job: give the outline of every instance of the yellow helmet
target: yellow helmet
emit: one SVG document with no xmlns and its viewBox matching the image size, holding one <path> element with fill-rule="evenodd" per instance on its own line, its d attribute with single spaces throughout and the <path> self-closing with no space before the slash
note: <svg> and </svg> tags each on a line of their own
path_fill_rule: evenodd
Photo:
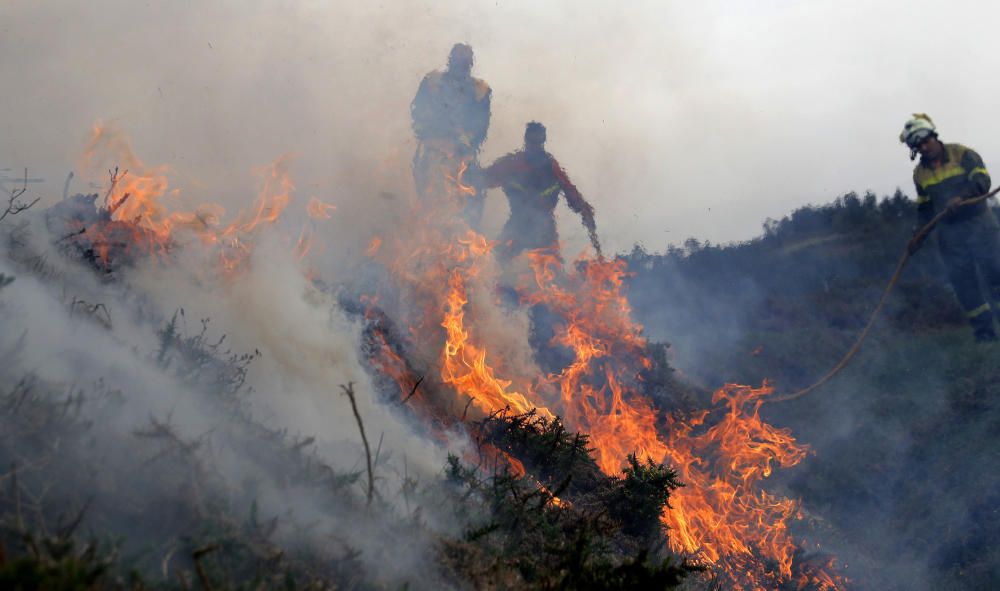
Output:
<svg viewBox="0 0 1000 591">
<path fill-rule="evenodd" d="M 914 160 L 918 152 L 918 146 L 925 140 L 930 137 L 936 137 L 936 127 L 931 119 L 927 114 L 921 113 L 914 113 L 912 118 L 905 123 L 904 128 L 899 137 L 900 141 L 906 144 L 910 149 L 910 159 Z"/>
<path fill-rule="evenodd" d="M 926 138 L 932 135 L 936 135 L 936 127 L 930 117 L 923 113 L 915 113 L 912 118 L 905 123 L 902 133 L 900 135 L 900 141 L 908 145 L 911 149 L 916 147 Z"/>
</svg>

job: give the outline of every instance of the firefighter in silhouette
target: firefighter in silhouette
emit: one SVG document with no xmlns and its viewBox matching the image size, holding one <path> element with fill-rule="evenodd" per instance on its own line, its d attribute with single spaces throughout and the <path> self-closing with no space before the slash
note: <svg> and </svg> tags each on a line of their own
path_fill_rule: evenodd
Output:
<svg viewBox="0 0 1000 591">
<path fill-rule="evenodd" d="M 597 235 L 593 208 L 582 196 L 554 157 L 545 151 L 546 129 L 541 123 L 533 121 L 526 125 L 523 149 L 504 156 L 482 171 L 482 182 L 485 188 L 501 187 L 508 199 L 511 214 L 501 232 L 497 249 L 498 258 L 505 263 L 524 251 L 542 248 L 553 249 L 558 257 L 558 236 L 554 214 L 560 193 L 564 195 L 570 209 L 579 214 L 598 255 L 602 253 Z"/>
<path fill-rule="evenodd" d="M 560 193 L 564 195 L 570 209 L 579 214 L 598 255 L 602 253 L 597 235 L 593 208 L 582 196 L 554 157 L 545 151 L 546 129 L 541 123 L 531 121 L 526 126 L 523 149 L 504 156 L 482 171 L 480 182 L 487 188 L 501 187 L 509 200 L 510 216 L 503 228 L 495 251 L 498 259 L 506 269 L 511 260 L 526 250 L 542 250 L 553 255 L 560 261 L 555 211 Z M 574 360 L 573 351 L 555 342 L 556 329 L 564 320 L 544 304 L 535 304 L 528 311 L 531 324 L 529 342 L 535 354 L 536 361 L 545 373 L 559 373 Z M 515 289 L 501 281 L 498 290 L 501 299 L 513 307 L 520 300 Z"/>
<path fill-rule="evenodd" d="M 990 301 L 1000 304 L 1000 224 L 986 203 L 955 207 L 959 201 L 983 195 L 989 191 L 991 180 L 980 156 L 974 151 L 960 144 L 945 144 L 938 139 L 935 125 L 926 114 L 917 114 L 905 124 L 900 140 L 911 149 L 911 160 L 920 154 L 920 160 L 913 173 L 917 193 L 918 231 L 938 213 L 953 208 L 936 226 L 940 252 L 956 295 L 967 316 L 978 342 L 997 341 Z M 979 283 L 980 275 L 989 293 L 985 298 Z M 911 242 L 911 251 L 920 247 L 919 242 Z"/>
<path fill-rule="evenodd" d="M 471 183 L 463 182 L 463 171 L 478 167 L 478 152 L 486 137 L 490 118 L 491 90 L 487 83 L 471 75 L 474 59 L 470 45 L 458 43 L 451 48 L 446 70 L 428 73 L 423 79 L 411 104 L 412 127 L 419 144 L 413 162 L 413 172 L 418 194 L 425 200 L 453 198 L 458 200 L 464 217 L 473 228 L 478 228 L 483 208 L 483 196 Z"/>
</svg>

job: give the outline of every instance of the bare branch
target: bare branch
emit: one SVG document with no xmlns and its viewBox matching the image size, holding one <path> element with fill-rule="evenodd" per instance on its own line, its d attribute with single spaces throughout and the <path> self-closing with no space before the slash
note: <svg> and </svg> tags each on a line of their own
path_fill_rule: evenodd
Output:
<svg viewBox="0 0 1000 591">
<path fill-rule="evenodd" d="M 462 415 L 462 421 L 463 423 L 466 419 L 469 408 L 473 402 L 475 398 L 470 397 L 465 406 Z"/>
<path fill-rule="evenodd" d="M 8 191 L 8 202 L 5 211 L 0 216 L 0 222 L 9 215 L 16 215 L 34 206 L 41 198 L 36 198 L 28 204 L 20 199 L 26 193 L 28 182 L 27 169 L 25 169 L 21 187 Z"/>
<path fill-rule="evenodd" d="M 63 196 L 63 200 L 66 200 L 68 197 L 68 195 L 70 184 L 74 176 L 74 172 L 70 170 L 64 184 Z"/>
<path fill-rule="evenodd" d="M 69 307 L 70 316 L 72 317 L 78 312 L 80 312 L 101 324 L 103 327 L 108 329 L 112 328 L 112 321 L 109 310 L 103 303 L 91 304 L 74 296 Z"/>
<path fill-rule="evenodd" d="M 128 171 L 126 170 L 119 174 L 119 169 L 117 166 L 112 170 L 108 170 L 110 179 L 109 186 L 104 198 L 104 205 L 107 210 L 110 200 L 119 182 L 127 175 Z"/>
<path fill-rule="evenodd" d="M 213 591 L 213 588 L 205 570 L 201 562 L 201 558 L 205 555 L 215 551 L 219 549 L 219 545 L 215 544 L 196 549 L 193 553 L 192 557 L 196 567 L 196 571 L 204 591 Z"/>
<path fill-rule="evenodd" d="M 108 210 L 108 216 L 113 215 L 129 198 L 131 194 L 129 193 L 125 193 L 122 198 L 112 205 Z"/>
<path fill-rule="evenodd" d="M 367 504 L 370 508 L 374 493 L 374 483 L 371 451 L 364 429 L 362 420 L 356 404 L 355 394 L 353 388 L 353 382 L 349 382 L 346 386 L 342 384 L 340 386 L 344 394 L 349 398 L 359 429 L 365 451 L 367 463 L 368 482 L 367 497 Z"/>
</svg>

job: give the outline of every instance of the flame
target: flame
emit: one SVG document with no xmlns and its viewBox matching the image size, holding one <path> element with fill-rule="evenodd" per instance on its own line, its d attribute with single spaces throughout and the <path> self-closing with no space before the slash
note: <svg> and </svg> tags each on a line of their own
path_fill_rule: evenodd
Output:
<svg viewBox="0 0 1000 591">
<path fill-rule="evenodd" d="M 229 237 L 239 233 L 251 233 L 261 224 L 269 224 L 275 222 L 287 206 L 290 199 L 290 195 L 294 188 L 288 173 L 288 165 L 291 157 L 290 153 L 280 157 L 274 162 L 268 166 L 257 170 L 256 174 L 262 178 L 262 186 L 254 206 L 250 213 L 241 211 L 236 220 L 221 232 L 222 237 Z"/>
<path fill-rule="evenodd" d="M 559 410 L 570 428 L 589 433 L 599 467 L 609 475 L 619 472 L 624 457 L 630 452 L 672 466 L 686 486 L 675 491 L 662 520 L 669 529 L 672 549 L 718 567 L 737 585 L 749 589 L 770 589 L 792 579 L 795 544 L 787 524 L 799 515 L 796 502 L 769 494 L 760 486 L 776 466 L 789 467 L 799 463 L 809 451 L 788 432 L 765 423 L 757 412 L 772 389 L 730 385 L 714 393 L 712 407 L 684 420 L 669 415 L 661 420 L 642 390 L 642 371 L 651 367 L 641 326 L 631 320 L 631 310 L 622 288 L 626 272 L 625 261 L 578 260 L 575 273 L 564 273 L 553 248 L 529 252 L 533 274 L 521 283 L 522 303 L 545 305 L 564 321 L 552 341 L 574 351 L 574 359 L 560 374 L 548 377 L 560 390 Z"/>
<path fill-rule="evenodd" d="M 513 283 L 522 306 L 546 309 L 552 319 L 550 348 L 567 352 L 565 365 L 540 378 L 528 379 L 535 371 L 506 358 L 484 318 L 499 276 L 491 253 L 495 244 L 467 228 L 461 216 L 462 203 L 476 190 L 462 181 L 471 162 L 443 155 L 439 175 L 412 214 L 412 231 L 373 237 L 365 253 L 387 267 L 392 278 L 393 312 L 405 320 L 404 343 L 390 343 L 376 308 L 377 295 L 366 301 L 374 348 L 373 366 L 396 383 L 401 399 L 429 422 L 448 426 L 505 409 L 518 413 L 533 411 L 546 418 L 561 417 L 568 428 L 589 434 L 599 468 L 609 474 L 619 474 L 628 453 L 672 466 L 685 486 L 675 491 L 662 517 L 673 550 L 707 564 L 734 588 L 758 590 L 811 585 L 826 589 L 842 589 L 846 580 L 833 574 L 833 565 L 796 564 L 797 545 L 788 526 L 800 514 L 797 502 L 768 493 L 762 486 L 775 468 L 796 465 L 809 451 L 787 431 L 762 421 L 758 411 L 772 389 L 729 385 L 715 392 L 710 407 L 685 417 L 666 414 L 649 399 L 643 374 L 654 366 L 640 325 L 633 320 L 623 285 L 627 272 L 624 260 L 580 259 L 566 270 L 555 246 L 525 253 L 512 264 Z M 202 204 L 192 212 L 170 211 L 166 168 L 147 168 L 132 152 L 127 140 L 97 125 L 83 158 L 93 168 L 104 165 L 109 152 L 127 169 L 116 180 L 104 204 L 111 221 L 88 233 L 105 264 L 111 251 L 122 246 L 164 254 L 184 234 L 194 234 L 197 243 L 216 254 L 220 267 L 235 273 L 246 265 L 257 232 L 275 223 L 290 204 L 294 186 L 288 174 L 289 155 L 261 170 L 262 186 L 254 206 L 223 227 L 224 209 L 214 204 Z M 441 382 L 427 392 L 417 388 L 420 380 L 409 362 L 410 355 Z M 313 229 L 304 227 L 291 248 L 301 259 L 313 250 Z M 527 475 L 518 459 L 495 449 L 493 465 L 506 464 L 514 475 Z M 314 199 L 304 208 L 311 219 L 327 219 L 334 207 Z"/>
<path fill-rule="evenodd" d="M 329 219 L 332 217 L 331 213 L 337 209 L 336 205 L 324 203 L 324 202 L 315 197 L 311 197 L 307 205 L 307 212 L 310 217 L 316 219 Z"/>
<path fill-rule="evenodd" d="M 820 591 L 835 591 L 844 588 L 851 581 L 845 577 L 831 574 L 836 571 L 836 558 L 830 557 L 822 565 L 814 565 L 808 564 L 803 566 L 801 573 L 796 579 L 797 588 L 811 588 Z"/>
<path fill-rule="evenodd" d="M 308 226 L 303 226 L 293 251 L 297 260 L 304 260 L 311 250 L 313 245 L 313 239 L 312 234 Z"/>
<path fill-rule="evenodd" d="M 137 157 L 126 137 L 98 121 L 94 126 L 84 149 L 79 166 L 84 171 L 112 171 L 110 185 L 103 202 L 103 211 L 110 221 L 122 224 L 108 224 L 87 228 L 88 238 L 96 248 L 99 258 L 105 265 L 109 264 L 108 256 L 113 246 L 120 246 L 127 250 L 143 248 L 154 254 L 163 254 L 169 249 L 171 229 L 175 221 L 168 217 L 160 199 L 168 194 L 167 167 L 148 167 Z"/>
<path fill-rule="evenodd" d="M 465 289 L 465 277 L 457 270 L 450 275 L 444 318 L 441 324 L 447 331 L 447 341 L 444 348 L 441 375 L 443 382 L 450 385 L 461 395 L 468 397 L 484 415 L 499 409 L 509 408 L 518 413 L 524 413 L 536 408 L 522 393 L 508 390 L 512 381 L 497 378 L 492 367 L 486 361 L 486 351 L 472 343 L 464 326 L 465 306 L 468 302 Z M 547 418 L 555 418 L 547 409 L 539 408 L 540 413 Z"/>
<path fill-rule="evenodd" d="M 471 406 L 479 417 L 504 408 L 516 413 L 533 410 L 545 417 L 561 416 L 568 428 L 588 433 L 598 466 L 608 474 L 619 474 L 628 453 L 672 466 L 686 486 L 675 491 L 662 517 L 673 550 L 712 567 L 739 589 L 769 589 L 795 584 L 805 571 L 793 564 L 797 546 L 788 524 L 799 515 L 797 502 L 767 493 L 761 485 L 775 468 L 796 465 L 809 451 L 787 432 L 764 423 L 757 411 L 771 389 L 727 386 L 714 394 L 711 408 L 687 417 L 664 416 L 645 395 L 643 373 L 654 366 L 640 325 L 631 319 L 631 309 L 623 287 L 627 272 L 624 260 L 580 259 L 568 270 L 564 268 L 556 246 L 524 253 L 529 272 L 520 274 L 515 287 L 522 307 L 545 306 L 555 319 L 550 346 L 572 352 L 567 366 L 529 385 L 512 373 L 505 360 L 492 353 L 491 334 L 478 331 L 480 313 L 470 293 L 489 288 L 497 278 L 490 255 L 493 244 L 458 223 L 460 216 L 446 206 L 465 193 L 460 174 L 449 178 L 450 193 L 414 212 L 414 232 L 393 237 L 379 253 L 411 307 L 410 335 L 416 351 L 437 345 L 440 380 L 457 399 L 449 406 L 462 421 Z M 827 573 L 828 566 L 807 575 L 810 582 L 828 577 L 838 589 L 844 581 Z M 429 319 L 437 317 L 444 334 L 438 337 Z"/>
<path fill-rule="evenodd" d="M 168 190 L 167 166 L 149 167 L 137 157 L 126 135 L 115 128 L 98 121 L 93 128 L 80 161 L 81 172 L 93 178 L 104 170 L 114 170 L 102 210 L 110 222 L 101 222 L 86 228 L 83 234 L 93 247 L 100 262 L 107 267 L 113 265 L 112 252 L 139 252 L 161 257 L 191 236 L 204 248 L 215 251 L 214 258 L 226 275 L 243 268 L 251 253 L 255 235 L 264 227 L 274 225 L 289 205 L 294 187 L 287 170 L 293 155 L 283 155 L 271 164 L 255 171 L 261 178 L 261 188 L 252 208 L 238 212 L 231 224 L 221 225 L 226 213 L 222 206 L 211 202 L 199 204 L 191 211 L 170 211 L 166 198 L 179 196 L 179 190 Z M 299 259 L 306 257 L 313 247 L 311 230 L 303 229 L 291 249 Z M 327 217 L 335 207 L 313 198 L 305 208 L 310 216 Z"/>
<path fill-rule="evenodd" d="M 670 500 L 673 508 L 664 514 L 664 522 L 671 530 L 671 542 L 675 550 L 699 555 L 709 563 L 721 565 L 734 580 L 749 579 L 753 585 L 766 586 L 792 577 L 792 561 L 796 546 L 788 530 L 788 522 L 799 514 L 795 501 L 774 497 L 760 488 L 761 481 L 771 475 L 775 465 L 786 467 L 797 464 L 806 456 L 807 448 L 797 443 L 787 430 L 777 429 L 761 420 L 758 411 L 766 396 L 772 393 L 771 387 L 752 388 L 736 385 L 728 385 L 714 393 L 712 404 L 724 403 L 725 412 L 714 425 L 700 432 L 710 413 L 705 411 L 685 423 L 668 416 L 668 460 L 688 486 L 676 491 Z M 772 573 L 748 573 L 747 564 L 758 556 L 776 562 L 780 579 Z"/>
<path fill-rule="evenodd" d="M 474 196 L 477 192 L 475 187 L 469 185 L 464 182 L 463 178 L 469 167 L 469 163 L 467 159 L 462 159 L 458 167 L 456 174 L 453 176 L 448 172 L 445 173 L 446 178 L 450 181 L 452 181 L 459 194 Z"/>
</svg>

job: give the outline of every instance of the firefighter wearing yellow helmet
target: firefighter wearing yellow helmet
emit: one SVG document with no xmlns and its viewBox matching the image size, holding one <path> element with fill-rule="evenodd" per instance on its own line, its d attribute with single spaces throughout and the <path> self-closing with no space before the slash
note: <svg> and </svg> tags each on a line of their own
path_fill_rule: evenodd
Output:
<svg viewBox="0 0 1000 591">
<path fill-rule="evenodd" d="M 1000 304 L 1000 225 L 985 201 L 955 208 L 941 220 L 936 229 L 940 252 L 956 295 L 972 326 L 976 341 L 997 341 L 991 302 Z M 980 156 L 974 151 L 960 144 L 944 143 L 939 140 L 936 127 L 930 117 L 921 113 L 907 121 L 899 139 L 911 149 L 911 160 L 920 154 L 920 160 L 912 173 L 917 193 L 918 229 L 927 224 L 934 216 L 959 200 L 980 196 L 989 191 L 991 180 Z M 986 298 L 980 289 L 977 269 L 990 293 Z"/>
</svg>

